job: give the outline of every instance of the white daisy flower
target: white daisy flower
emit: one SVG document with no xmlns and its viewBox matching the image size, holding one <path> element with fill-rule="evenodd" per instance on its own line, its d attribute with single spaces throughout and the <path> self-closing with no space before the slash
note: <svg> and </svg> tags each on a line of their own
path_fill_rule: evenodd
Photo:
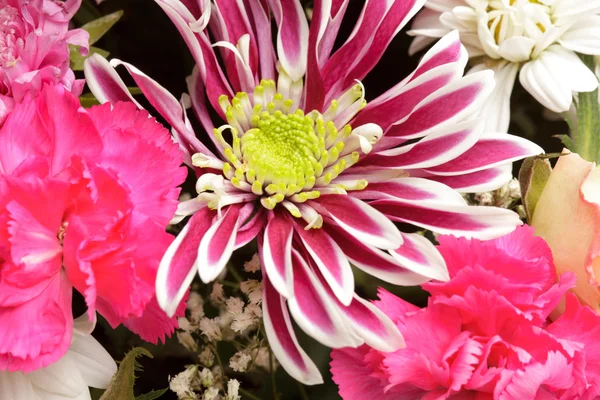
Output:
<svg viewBox="0 0 600 400">
<path fill-rule="evenodd" d="M 598 88 L 598 79 L 581 60 L 576 53 L 591 55 L 600 55 L 600 0 L 428 0 L 423 11 L 416 18 L 409 34 L 416 36 L 410 50 L 413 54 L 453 30 L 458 30 L 471 59 L 475 64 L 474 71 L 489 68 L 496 72 L 496 89 L 481 113 L 486 119 L 486 130 L 504 132 L 508 130 L 510 115 L 510 97 L 517 74 L 523 87 L 544 106 L 557 113 L 567 112 L 571 106 L 574 92 L 589 92 Z"/>
</svg>

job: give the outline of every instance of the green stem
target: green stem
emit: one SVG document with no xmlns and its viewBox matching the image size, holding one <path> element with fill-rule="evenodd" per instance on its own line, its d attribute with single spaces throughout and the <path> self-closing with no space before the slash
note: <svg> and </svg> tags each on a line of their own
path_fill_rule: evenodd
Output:
<svg viewBox="0 0 600 400">
<path fill-rule="evenodd" d="M 269 346 L 269 359 L 270 365 L 271 379 L 273 396 L 273 400 L 279 400 L 279 396 L 278 396 L 276 383 L 274 365 L 273 358 L 273 354 Z"/>
<path fill-rule="evenodd" d="M 574 134 L 575 150 L 581 157 L 589 161 L 596 162 L 600 160 L 600 105 L 598 99 L 598 90 L 591 92 L 581 92 L 578 96 L 577 116 L 578 122 L 577 130 Z M 587 66 L 593 71 L 595 68 L 594 56 L 583 55 L 582 59 Z"/>
<path fill-rule="evenodd" d="M 229 264 L 227 265 L 228 271 L 234 278 L 238 283 L 242 282 L 243 280 L 239 273 L 237 272 L 235 268 L 232 264 Z"/>
<path fill-rule="evenodd" d="M 296 381 L 302 400 L 310 400 L 307 393 L 306 392 L 304 387 L 301 383 Z"/>
<path fill-rule="evenodd" d="M 261 400 L 261 399 L 247 390 L 240 388 L 239 390 L 241 394 L 245 397 L 249 399 L 256 400 Z"/>
</svg>

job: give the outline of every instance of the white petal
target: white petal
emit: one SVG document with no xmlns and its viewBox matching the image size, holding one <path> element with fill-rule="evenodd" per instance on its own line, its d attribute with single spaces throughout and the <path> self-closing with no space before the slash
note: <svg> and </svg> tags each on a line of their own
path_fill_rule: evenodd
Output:
<svg viewBox="0 0 600 400">
<path fill-rule="evenodd" d="M 571 71 L 556 71 L 556 68 L 551 65 L 545 52 L 539 58 L 524 65 L 520 73 L 519 78 L 522 85 L 531 95 L 543 105 L 554 112 L 560 113 L 568 110 L 572 102 L 572 94 L 570 89 L 565 80 L 565 76 Z"/>
<path fill-rule="evenodd" d="M 585 54 L 600 55 L 600 15 L 591 15 L 586 18 L 578 21 L 568 30 L 561 36 L 560 44 L 570 50 Z"/>
<path fill-rule="evenodd" d="M 20 372 L 14 372 L 0 371 L 0 399 L 5 400 L 21 400 L 25 399 L 30 400 L 42 400 L 42 398 L 36 394 L 30 381 L 25 375 Z"/>
<path fill-rule="evenodd" d="M 92 335 L 81 335 L 74 333 L 73 341 L 67 355 L 73 361 L 87 386 L 103 389 L 107 388 L 111 378 L 117 371 L 117 365 L 113 359 L 99 342 Z"/>
<path fill-rule="evenodd" d="M 495 89 L 482 107 L 478 116 L 484 121 L 484 132 L 508 132 L 510 120 L 510 99 L 519 68 L 519 64 L 507 62 L 502 62 L 493 67 L 496 85 Z M 485 68 L 485 64 L 480 64 L 470 71 L 478 70 L 481 68 Z"/>
</svg>

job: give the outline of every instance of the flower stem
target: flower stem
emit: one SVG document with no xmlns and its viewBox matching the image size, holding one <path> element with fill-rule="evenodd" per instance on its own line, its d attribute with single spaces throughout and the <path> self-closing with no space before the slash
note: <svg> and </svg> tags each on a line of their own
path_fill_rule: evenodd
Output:
<svg viewBox="0 0 600 400">
<path fill-rule="evenodd" d="M 296 382 L 299 390 L 301 399 L 304 400 L 310 400 L 310 399 L 307 394 L 304 387 L 300 382 Z"/>
<path fill-rule="evenodd" d="M 262 400 L 257 396 L 256 396 L 247 390 L 240 388 L 239 390 L 241 394 L 243 394 L 244 397 L 253 400 Z"/>
<path fill-rule="evenodd" d="M 269 358 L 271 377 L 272 384 L 273 400 L 279 400 L 276 383 L 275 373 L 273 357 L 273 354 L 270 347 L 269 348 Z"/>
<path fill-rule="evenodd" d="M 577 129 L 574 133 L 574 150 L 583 158 L 589 161 L 596 162 L 600 161 L 600 104 L 598 100 L 598 90 L 591 92 L 582 92 L 578 94 L 577 117 Z M 595 67 L 594 57 L 585 55 L 581 58 L 587 66 L 593 71 Z"/>
</svg>

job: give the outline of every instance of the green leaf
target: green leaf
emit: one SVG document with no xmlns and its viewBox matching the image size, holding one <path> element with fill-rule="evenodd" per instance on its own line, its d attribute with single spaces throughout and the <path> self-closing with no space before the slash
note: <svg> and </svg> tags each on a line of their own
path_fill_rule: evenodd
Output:
<svg viewBox="0 0 600 400">
<path fill-rule="evenodd" d="M 519 172 L 519 180 L 521 188 L 523 205 L 524 205 L 527 215 L 528 221 L 531 221 L 538 201 L 547 182 L 552 171 L 550 163 L 547 158 L 535 157 L 531 157 L 524 161 Z"/>
<path fill-rule="evenodd" d="M 90 46 L 94 44 L 104 36 L 120 19 L 123 15 L 124 11 L 120 10 L 102 17 L 85 24 L 81 28 L 87 31 L 90 35 L 89 42 Z"/>
<path fill-rule="evenodd" d="M 574 143 L 572 138 L 568 135 L 564 134 L 559 134 L 561 135 L 553 135 L 553 137 L 558 138 L 565 147 L 571 151 L 574 151 Z"/>
<path fill-rule="evenodd" d="M 577 111 L 577 130 L 573 132 L 574 146 L 574 151 L 587 161 L 594 162 L 600 161 L 600 104 L 598 100 L 598 90 L 591 92 L 581 92 L 578 94 Z M 580 55 L 584 63 L 594 72 L 595 66 L 594 56 Z"/>
<path fill-rule="evenodd" d="M 75 71 L 82 71 L 83 69 L 84 63 L 87 58 L 93 54 L 99 54 L 105 58 L 106 58 L 111 54 L 107 51 L 99 48 L 94 47 L 90 47 L 88 56 L 82 56 L 79 52 L 79 47 L 70 45 L 70 57 L 71 69 Z"/>
<path fill-rule="evenodd" d="M 152 400 L 156 399 L 160 397 L 165 393 L 167 392 L 168 388 L 164 388 L 166 389 L 158 390 L 154 390 L 150 392 L 143 395 L 141 395 L 135 398 L 135 400 Z"/>
<path fill-rule="evenodd" d="M 127 88 L 131 95 L 139 95 L 143 94 L 143 93 L 139 87 L 127 87 Z"/>
<path fill-rule="evenodd" d="M 97 6 L 93 0 L 84 0 L 81 5 L 79 9 L 73 18 L 73 21 L 79 26 L 85 23 L 101 17 L 102 15 L 100 11 Z"/>
<path fill-rule="evenodd" d="M 95 97 L 92 93 L 88 93 L 81 95 L 79 98 L 81 105 L 85 108 L 89 108 L 96 105 L 99 105 L 100 103 Z"/>
<path fill-rule="evenodd" d="M 142 355 L 152 358 L 152 354 L 147 350 L 137 346 L 127 353 L 124 358 L 119 364 L 119 368 L 117 372 L 113 377 L 108 387 L 100 400 L 135 400 L 134 392 L 135 374 L 136 371 L 141 371 L 141 366 L 136 360 L 136 358 Z"/>
</svg>

